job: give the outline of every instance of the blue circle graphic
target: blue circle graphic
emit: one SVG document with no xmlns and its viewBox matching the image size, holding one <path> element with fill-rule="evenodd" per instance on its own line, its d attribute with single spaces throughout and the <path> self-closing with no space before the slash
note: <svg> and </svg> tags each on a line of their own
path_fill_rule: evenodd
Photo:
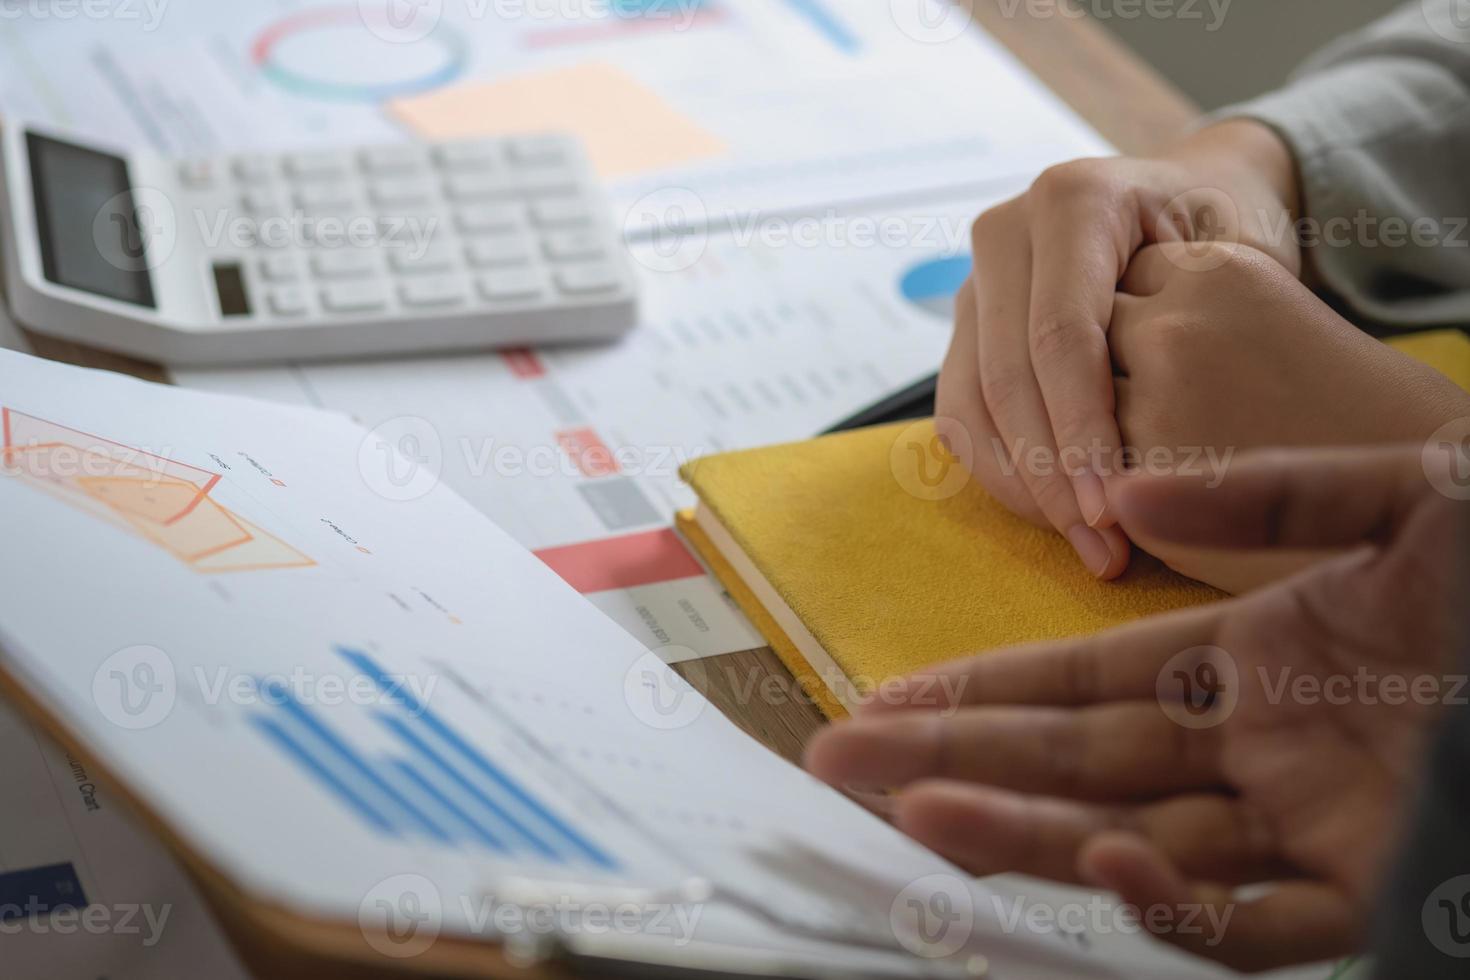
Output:
<svg viewBox="0 0 1470 980">
<path fill-rule="evenodd" d="M 954 298 L 970 273 L 973 259 L 967 255 L 961 255 L 926 261 L 910 268 L 903 276 L 899 285 L 900 294 L 908 301 L 932 314 L 945 318 L 953 318 Z"/>
</svg>

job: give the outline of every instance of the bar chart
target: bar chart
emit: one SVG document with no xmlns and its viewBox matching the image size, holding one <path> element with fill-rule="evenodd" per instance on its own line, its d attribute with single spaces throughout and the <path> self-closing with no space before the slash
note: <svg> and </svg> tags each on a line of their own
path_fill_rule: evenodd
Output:
<svg viewBox="0 0 1470 980">
<path fill-rule="evenodd" d="M 392 751 L 363 751 L 281 681 L 262 681 L 259 686 L 265 710 L 250 717 L 250 723 L 269 742 L 375 832 L 388 837 L 413 840 L 455 849 L 477 849 L 511 857 L 530 857 L 557 864 L 617 868 L 615 860 L 416 697 L 405 685 L 361 651 L 340 647 L 336 651 L 358 676 L 371 682 L 379 696 L 365 709 L 386 736 Z"/>
</svg>

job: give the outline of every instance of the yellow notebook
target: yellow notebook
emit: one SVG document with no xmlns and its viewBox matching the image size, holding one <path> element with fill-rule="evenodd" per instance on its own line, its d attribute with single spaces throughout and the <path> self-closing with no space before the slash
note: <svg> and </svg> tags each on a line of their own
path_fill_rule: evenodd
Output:
<svg viewBox="0 0 1470 980">
<path fill-rule="evenodd" d="M 1100 583 L 1085 570 L 1061 537 L 1015 517 L 966 477 L 955 495 L 933 500 L 907 469 L 931 449 L 932 429 L 925 424 L 876 427 L 806 442 L 709 456 L 687 465 L 682 474 L 701 499 L 697 511 L 680 515 L 678 526 L 817 704 L 833 718 L 881 680 L 969 653 L 1019 643 L 1086 634 L 1147 615 L 1219 599 L 1223 593 L 1177 575 L 1147 556 L 1139 555 L 1119 582 Z M 1409 338 L 1399 345 L 1470 388 L 1470 343 L 1463 335 L 1444 333 Z M 943 482 L 933 459 L 926 479 Z"/>
<path fill-rule="evenodd" d="M 1150 558 L 1137 559 L 1120 583 L 1100 583 L 1076 560 L 1064 539 L 1012 515 L 968 478 L 957 494 L 932 501 L 911 494 L 892 467 L 914 447 L 930 452 L 932 427 L 881 426 L 799 443 L 705 457 L 685 467 L 683 475 L 701 498 L 697 512 L 680 518 L 681 529 L 809 693 L 831 717 L 887 677 L 979 650 L 1093 632 L 1140 616 L 1208 601 L 1221 594 L 1168 571 Z"/>
</svg>

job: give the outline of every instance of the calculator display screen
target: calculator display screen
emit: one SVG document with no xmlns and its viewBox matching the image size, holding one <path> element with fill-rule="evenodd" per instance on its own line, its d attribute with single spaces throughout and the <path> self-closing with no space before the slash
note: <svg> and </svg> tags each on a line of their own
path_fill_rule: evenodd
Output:
<svg viewBox="0 0 1470 980">
<path fill-rule="evenodd" d="M 29 161 L 44 274 L 53 283 L 140 306 L 155 307 L 144 240 L 139 233 L 139 224 L 150 219 L 135 204 L 125 159 L 27 132 Z"/>
</svg>

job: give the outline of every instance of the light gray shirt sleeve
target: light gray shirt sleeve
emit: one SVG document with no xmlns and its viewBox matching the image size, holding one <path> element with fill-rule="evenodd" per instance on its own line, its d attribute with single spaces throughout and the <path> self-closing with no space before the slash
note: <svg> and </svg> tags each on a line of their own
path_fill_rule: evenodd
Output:
<svg viewBox="0 0 1470 980">
<path fill-rule="evenodd" d="M 1342 38 L 1310 59 L 1282 90 L 1214 115 L 1254 118 L 1273 127 L 1288 142 L 1299 164 L 1303 196 L 1301 232 L 1318 283 L 1337 295 L 1354 315 L 1393 329 L 1470 324 L 1470 62 L 1470 7 L 1462 0 L 1416 0 L 1373 25 Z"/>
</svg>

